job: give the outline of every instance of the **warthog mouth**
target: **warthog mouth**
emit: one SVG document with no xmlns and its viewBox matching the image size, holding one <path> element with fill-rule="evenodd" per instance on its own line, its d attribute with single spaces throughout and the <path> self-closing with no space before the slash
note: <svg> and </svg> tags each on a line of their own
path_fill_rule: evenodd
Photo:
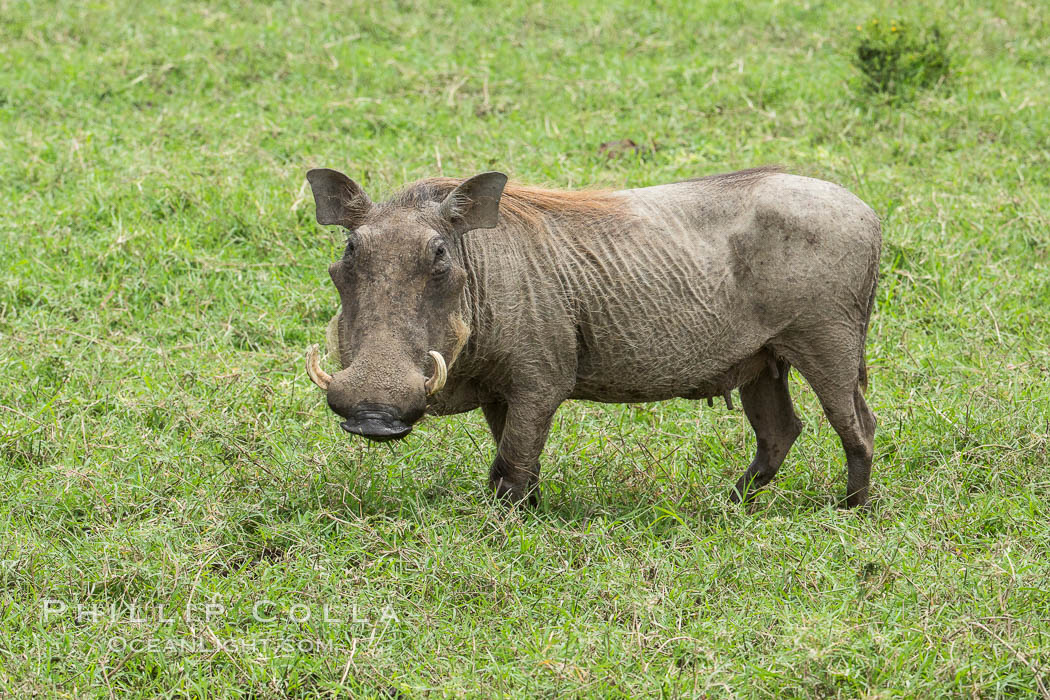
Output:
<svg viewBox="0 0 1050 700">
<path fill-rule="evenodd" d="M 381 442 L 402 439 L 412 431 L 413 426 L 396 417 L 393 410 L 378 405 L 357 410 L 353 416 L 340 424 L 343 430 L 349 433 L 362 436 L 372 441 Z"/>
</svg>

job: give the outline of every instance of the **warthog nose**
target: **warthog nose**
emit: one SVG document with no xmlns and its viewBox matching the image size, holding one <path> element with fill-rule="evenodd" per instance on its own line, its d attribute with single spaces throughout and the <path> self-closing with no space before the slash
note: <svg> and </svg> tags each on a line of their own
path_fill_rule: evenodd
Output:
<svg viewBox="0 0 1050 700">
<path fill-rule="evenodd" d="M 381 442 L 403 438 L 411 432 L 413 420 L 407 420 L 400 410 L 393 406 L 377 404 L 360 404 L 354 408 L 347 420 L 341 423 L 341 427 L 347 432 L 365 437 L 371 440 Z"/>
</svg>

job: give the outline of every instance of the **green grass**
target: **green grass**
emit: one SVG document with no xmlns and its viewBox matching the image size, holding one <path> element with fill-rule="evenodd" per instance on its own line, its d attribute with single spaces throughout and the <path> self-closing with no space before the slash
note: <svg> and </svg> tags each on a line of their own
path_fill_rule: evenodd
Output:
<svg viewBox="0 0 1050 700">
<path fill-rule="evenodd" d="M 1050 687 L 1050 264 L 1050 16 L 1038 2 L 838 3 L 669 3 L 657 10 L 622 2 L 432 4 L 381 0 L 370 3 L 53 3 L 0 0 L 0 642 L 0 696 L 391 696 L 1032 697 Z M 493 449 L 479 414 L 428 420 L 405 442 L 383 447 L 347 439 L 303 372 L 302 349 L 318 341 L 338 301 L 325 267 L 340 251 L 340 233 L 316 226 L 304 172 L 315 165 L 340 168 L 377 196 L 418 177 L 502 169 L 521 181 L 567 187 L 648 185 L 765 163 L 843 183 L 871 204 L 885 221 L 882 278 L 869 341 L 870 403 L 878 415 L 872 510 L 844 513 L 831 502 L 845 490 L 844 455 L 806 384 L 793 381 L 805 432 L 753 513 L 728 505 L 727 492 L 751 458 L 754 440 L 741 413 L 684 401 L 634 406 L 564 405 L 544 457 L 545 504 L 532 515 L 509 511 L 487 500 L 484 482 Z M 866 96 L 851 61 L 857 23 L 888 15 L 938 23 L 948 37 L 953 69 L 947 83 L 893 107 Z M 599 144 L 629 137 L 645 147 L 640 153 L 607 159 Z"/>
</svg>

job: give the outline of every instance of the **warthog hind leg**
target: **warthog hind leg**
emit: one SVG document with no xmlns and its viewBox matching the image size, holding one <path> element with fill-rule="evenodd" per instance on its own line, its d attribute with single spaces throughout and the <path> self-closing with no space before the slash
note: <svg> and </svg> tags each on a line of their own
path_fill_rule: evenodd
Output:
<svg viewBox="0 0 1050 700">
<path fill-rule="evenodd" d="M 786 348 L 785 355 L 811 385 L 831 425 L 838 435 L 846 455 L 848 477 L 845 505 L 851 507 L 864 505 L 868 499 L 876 418 L 864 400 L 861 385 L 863 374 L 863 337 L 859 338 L 854 346 L 834 342 L 829 338 L 817 337 L 808 339 L 809 352 L 804 353 Z"/>
<path fill-rule="evenodd" d="M 794 411 L 788 387 L 789 364 L 782 360 L 771 363 L 752 381 L 740 387 L 743 409 L 757 437 L 757 452 L 751 464 L 736 484 L 730 496 L 732 501 L 750 503 L 758 491 L 773 479 L 801 430 L 802 426 Z"/>
</svg>

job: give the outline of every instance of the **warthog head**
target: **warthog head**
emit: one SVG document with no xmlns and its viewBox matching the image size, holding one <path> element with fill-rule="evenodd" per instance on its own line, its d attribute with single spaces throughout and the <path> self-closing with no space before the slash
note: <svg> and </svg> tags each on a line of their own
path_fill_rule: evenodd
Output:
<svg viewBox="0 0 1050 700">
<path fill-rule="evenodd" d="M 306 174 L 314 195 L 318 224 L 344 226 L 349 232 L 343 257 L 329 266 L 330 275 L 338 291 L 342 310 L 337 320 L 338 361 L 342 369 L 331 377 L 320 368 L 315 346 L 309 350 L 307 366 L 311 379 L 327 393 L 328 406 L 345 420 L 341 425 L 345 431 L 379 441 L 403 438 L 426 411 L 428 397 L 444 387 L 447 371 L 466 341 L 470 332 L 461 315 L 467 275 L 458 238 L 471 229 L 496 227 L 499 203 L 507 177 L 499 172 L 484 173 L 464 181 L 438 202 L 422 197 L 403 197 L 375 205 L 354 181 L 334 170 L 314 169 Z"/>
</svg>

